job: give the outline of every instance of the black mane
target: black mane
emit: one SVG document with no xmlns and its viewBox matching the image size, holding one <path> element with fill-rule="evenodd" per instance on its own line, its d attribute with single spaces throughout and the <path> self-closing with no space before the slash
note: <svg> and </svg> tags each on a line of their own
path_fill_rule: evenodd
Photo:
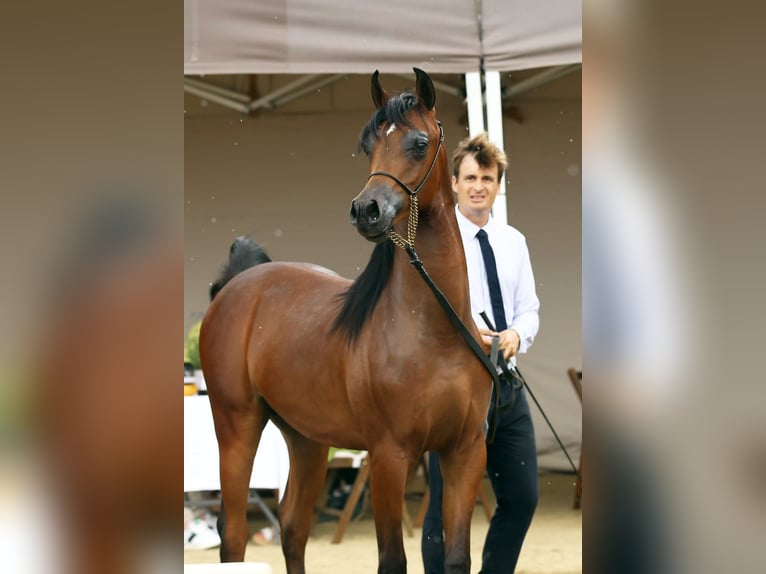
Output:
<svg viewBox="0 0 766 574">
<path fill-rule="evenodd" d="M 368 155 L 375 143 L 379 138 L 379 128 L 383 123 L 388 124 L 397 123 L 412 127 L 412 124 L 405 114 L 418 107 L 419 101 L 416 95 L 406 91 L 397 95 L 391 96 L 385 104 L 375 112 L 367 124 L 361 130 L 357 146 L 358 151 L 363 151 Z"/>
<path fill-rule="evenodd" d="M 343 304 L 341 311 L 333 323 L 332 330 L 342 333 L 349 344 L 355 342 L 359 335 L 363 326 L 371 314 L 390 279 L 393 263 L 395 246 L 389 239 L 384 242 L 376 245 L 366 267 L 353 283 L 349 289 L 342 294 Z"/>
</svg>

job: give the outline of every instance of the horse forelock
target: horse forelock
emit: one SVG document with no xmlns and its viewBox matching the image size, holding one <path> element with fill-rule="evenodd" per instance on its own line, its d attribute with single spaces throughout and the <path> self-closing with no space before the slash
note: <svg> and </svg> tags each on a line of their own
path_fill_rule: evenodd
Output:
<svg viewBox="0 0 766 574">
<path fill-rule="evenodd" d="M 415 109 L 422 115 L 422 110 L 419 106 L 420 102 L 416 95 L 406 91 L 399 94 L 391 96 L 387 102 L 373 114 L 368 123 L 363 128 L 358 139 L 357 149 L 361 151 L 365 149 L 365 142 L 368 146 L 368 151 L 372 146 L 380 137 L 379 127 L 384 124 L 395 124 L 404 125 L 412 128 L 413 124 L 408 116 L 411 111 Z"/>
<path fill-rule="evenodd" d="M 375 246 L 368 263 L 363 271 L 346 291 L 340 295 L 343 301 L 342 307 L 332 326 L 332 330 L 341 333 L 349 344 L 353 344 L 358 338 L 364 325 L 370 317 L 374 309 L 390 279 L 393 266 L 395 244 L 387 240 Z"/>
</svg>

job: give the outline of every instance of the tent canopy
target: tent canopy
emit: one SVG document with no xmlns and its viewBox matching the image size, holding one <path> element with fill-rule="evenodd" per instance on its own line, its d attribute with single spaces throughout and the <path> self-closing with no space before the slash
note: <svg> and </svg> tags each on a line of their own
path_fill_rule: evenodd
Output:
<svg viewBox="0 0 766 574">
<path fill-rule="evenodd" d="M 345 0 L 185 0 L 184 73 L 190 75 L 213 74 L 290 73 L 369 73 L 371 68 L 390 73 L 411 72 L 413 65 L 432 73 L 460 73 L 481 70 L 507 71 L 581 62 L 581 3 L 568 0 L 537 2 L 530 0 L 421 0 L 417 2 L 398 0 L 379 2 Z"/>
</svg>

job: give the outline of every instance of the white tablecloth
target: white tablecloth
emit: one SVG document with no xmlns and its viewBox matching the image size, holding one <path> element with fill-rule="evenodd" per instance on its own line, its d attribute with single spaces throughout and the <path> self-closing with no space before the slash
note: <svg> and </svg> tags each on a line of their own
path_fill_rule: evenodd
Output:
<svg viewBox="0 0 766 574">
<path fill-rule="evenodd" d="M 184 397 L 184 492 L 220 490 L 218 446 L 215 434 L 211 409 L 208 397 L 203 395 Z M 250 481 L 250 489 L 279 489 L 280 499 L 284 492 L 289 470 L 289 460 L 287 448 L 283 438 L 276 426 L 269 422 L 263 432 L 255 458 L 253 470 Z"/>
</svg>

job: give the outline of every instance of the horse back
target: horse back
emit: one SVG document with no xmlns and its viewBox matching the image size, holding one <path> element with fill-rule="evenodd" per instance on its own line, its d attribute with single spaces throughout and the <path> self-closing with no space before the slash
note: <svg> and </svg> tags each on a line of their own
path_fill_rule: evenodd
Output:
<svg viewBox="0 0 766 574">
<path fill-rule="evenodd" d="M 261 399 L 285 422 L 303 434 L 320 442 L 330 442 L 339 446 L 352 446 L 360 442 L 358 424 L 352 413 L 345 384 L 348 370 L 348 345 L 331 326 L 342 304 L 344 294 L 351 282 L 323 268 L 308 264 L 273 262 L 256 266 L 235 276 L 212 302 L 203 321 L 200 333 L 200 352 L 211 401 L 225 408 L 250 408 L 253 401 Z"/>
</svg>

